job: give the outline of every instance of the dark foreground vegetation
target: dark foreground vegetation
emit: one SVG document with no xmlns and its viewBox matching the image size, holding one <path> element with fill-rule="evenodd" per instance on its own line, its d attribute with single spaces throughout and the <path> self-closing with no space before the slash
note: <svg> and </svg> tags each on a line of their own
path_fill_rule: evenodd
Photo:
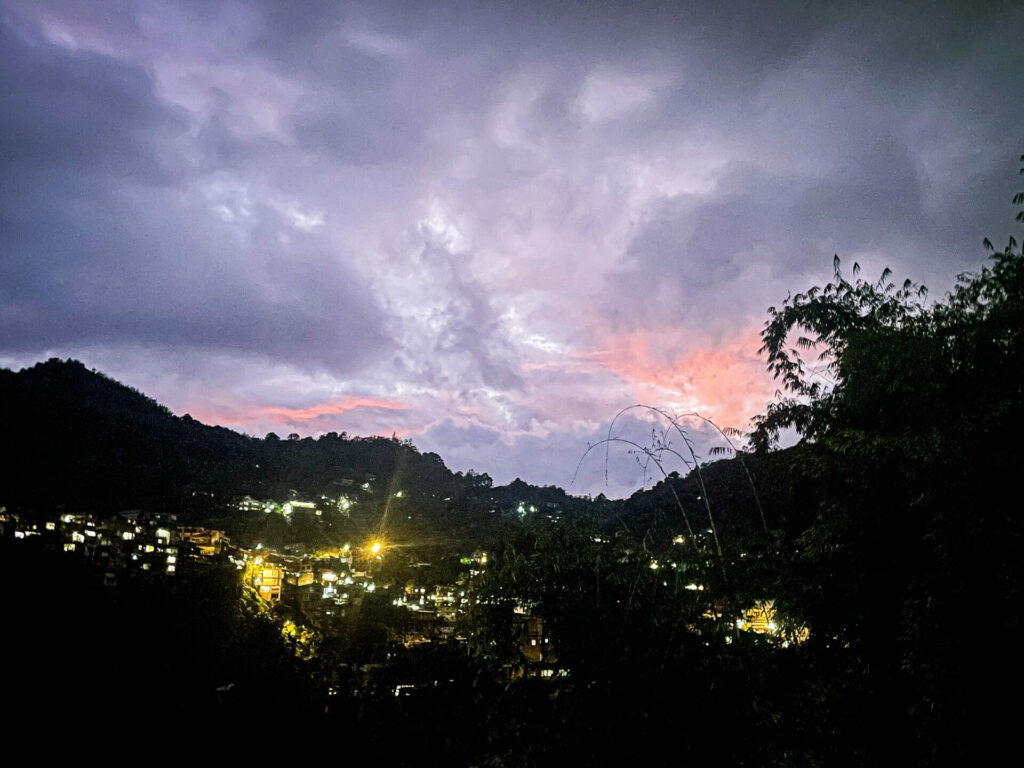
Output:
<svg viewBox="0 0 1024 768">
<path fill-rule="evenodd" d="M 272 727 L 300 737 L 303 747 L 359 742 L 380 764 L 529 765 L 985 765 L 1014 754 L 1022 675 L 1019 654 L 1024 527 L 1020 510 L 1024 258 L 1014 239 L 979 272 L 961 276 L 953 292 L 931 304 L 917 285 L 845 276 L 837 259 L 832 283 L 793 296 L 768 312 L 763 349 L 785 392 L 757 421 L 751 452 L 664 482 L 624 503 L 581 503 L 555 521 L 540 515 L 477 531 L 493 543 L 486 570 L 469 585 L 474 601 L 460 624 L 460 640 L 408 648 L 388 642 L 386 601 L 368 600 L 345 640 L 301 661 L 233 574 L 212 569 L 161 588 L 141 583 L 111 590 L 67 571 L 60 558 L 7 539 L 0 557 L 7 593 L 4 657 L 31 671 L 11 695 L 29 712 L 144 712 L 178 723 Z M 516 634 L 516 610 L 540 617 L 558 653 L 552 677 L 530 676 Z M 773 600 L 777 630 L 763 635 L 739 630 L 736 620 L 748 606 Z M 273 451 L 227 433 L 220 436 L 241 477 L 253 455 L 284 462 Z M 473 499 L 479 478 L 454 478 L 438 467 L 436 497 Z M 449 501 L 429 523 L 443 536 L 458 501 Z M 794 429 L 801 440 L 785 452 L 772 447 L 781 430 Z M 655 462 L 665 444 L 647 449 Z"/>
</svg>

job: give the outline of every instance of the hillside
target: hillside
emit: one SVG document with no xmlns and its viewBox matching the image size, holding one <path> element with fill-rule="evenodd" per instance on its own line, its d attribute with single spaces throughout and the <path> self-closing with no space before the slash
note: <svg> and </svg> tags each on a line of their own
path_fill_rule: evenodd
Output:
<svg viewBox="0 0 1024 768">
<path fill-rule="evenodd" d="M 452 472 L 437 453 L 420 453 L 411 442 L 381 437 L 353 437 L 329 433 L 316 439 L 255 438 L 176 415 L 143 394 L 73 360 L 51 360 L 17 372 L 0 369 L 0 436 L 14 449 L 10 460 L 0 467 L 0 505 L 44 512 L 58 507 L 107 515 L 126 509 L 173 510 L 183 522 L 212 522 L 248 539 L 313 542 L 374 533 L 385 528 L 396 539 L 439 542 L 493 540 L 528 518 L 594 514 L 609 529 L 625 528 L 633 536 L 651 535 L 661 546 L 686 528 L 666 483 L 672 483 L 695 528 L 705 528 L 706 518 L 696 476 L 674 477 L 623 501 L 591 500 L 568 495 L 561 488 L 533 486 L 518 479 L 506 486 L 494 486 L 487 474 Z M 702 471 L 716 518 L 730 540 L 749 537 L 760 525 L 756 504 L 743 469 L 735 459 L 708 464 Z M 238 510 L 232 503 L 246 495 L 259 499 L 349 497 L 355 502 L 349 514 L 313 524 L 296 514 L 287 526 L 278 517 Z M 766 504 L 774 493 L 761 468 L 747 460 Z"/>
<path fill-rule="evenodd" d="M 144 395 L 74 361 L 51 360 L 18 372 L 0 371 L 0 427 L 5 443 L 14 449 L 0 471 L 0 481 L 5 503 L 45 508 L 61 504 L 80 505 L 101 511 L 179 503 L 193 492 L 208 489 L 228 494 L 246 472 L 255 444 L 253 440 L 226 429 L 202 425 L 191 419 L 177 417 Z"/>
<path fill-rule="evenodd" d="M 461 485 L 461 476 L 448 470 L 436 454 L 420 454 L 413 446 L 382 438 L 346 439 L 330 433 L 317 440 L 256 439 L 224 428 L 204 425 L 187 416 L 179 417 L 141 393 L 77 362 L 52 359 L 21 371 L 0 370 L 0 432 L 7 445 L 15 447 L 12 458 L 0 470 L 0 483 L 5 503 L 41 507 L 65 504 L 98 507 L 100 511 L 143 506 L 177 506 L 196 497 L 225 501 L 244 494 L 272 497 L 294 491 L 306 495 L 328 493 L 342 482 L 374 475 L 387 482 L 399 474 L 405 484 L 438 492 L 455 493 Z"/>
</svg>

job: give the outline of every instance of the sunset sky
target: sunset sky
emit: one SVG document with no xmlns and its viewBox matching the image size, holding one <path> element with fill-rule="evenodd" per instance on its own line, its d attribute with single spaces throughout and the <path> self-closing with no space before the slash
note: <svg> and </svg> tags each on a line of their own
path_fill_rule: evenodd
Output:
<svg viewBox="0 0 1024 768">
<path fill-rule="evenodd" d="M 586 493 L 628 494 L 643 482 L 632 456 L 617 446 L 606 487 L 602 452 L 570 487 L 577 461 L 621 407 L 641 402 L 743 428 L 776 391 L 757 352 L 766 307 L 831 276 L 833 253 L 873 277 L 886 266 L 943 294 L 957 273 L 983 264 L 982 237 L 1002 243 L 1013 230 L 1011 196 L 1021 186 L 1016 159 L 1024 150 L 1024 6 L 1018 3 L 451 2 L 33 2 L 0 2 L 0 365 L 16 369 L 53 356 L 77 358 L 182 413 L 252 434 L 397 434 L 441 455 L 449 466 Z M 629 415 L 617 432 L 644 441 L 652 426 Z"/>
</svg>

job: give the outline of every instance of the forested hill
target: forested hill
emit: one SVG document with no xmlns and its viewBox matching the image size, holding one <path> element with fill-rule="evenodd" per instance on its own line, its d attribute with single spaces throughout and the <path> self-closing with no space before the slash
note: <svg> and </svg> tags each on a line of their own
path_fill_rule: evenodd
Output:
<svg viewBox="0 0 1024 768">
<path fill-rule="evenodd" d="M 712 521 L 724 549 L 738 551 L 764 542 L 767 533 L 776 538 L 783 529 L 796 528 L 798 534 L 808 522 L 807 517 L 795 504 L 796 499 L 805 496 L 797 470 L 813 458 L 814 447 L 806 444 L 758 455 L 745 454 L 701 465 L 700 472 L 692 471 L 683 477 L 674 471 L 649 489 L 637 491 L 628 499 L 598 503 L 599 514 L 607 529 L 623 529 L 637 539 L 646 539 L 654 551 L 663 551 L 677 535 L 693 535 L 711 545 Z"/>
<path fill-rule="evenodd" d="M 61 505 L 101 513 L 132 509 L 171 509 L 195 520 L 223 513 L 224 504 L 247 494 L 259 498 L 288 499 L 290 494 L 338 496 L 372 479 L 378 501 L 400 489 L 408 501 L 431 516 L 432 533 L 471 522 L 493 517 L 511 521 L 554 510 L 564 513 L 596 512 L 610 528 L 624 526 L 642 536 L 649 528 L 659 539 L 684 530 L 681 514 L 665 482 L 620 502 L 596 501 L 568 495 L 561 488 L 533 486 L 518 479 L 506 486 L 493 486 L 488 474 L 451 472 L 436 453 L 420 453 L 410 442 L 381 437 L 360 438 L 330 433 L 315 439 L 256 438 L 175 415 L 147 396 L 73 360 L 51 360 L 17 372 L 0 369 L 0 435 L 10 448 L 10 459 L 0 467 L 0 504 L 44 511 Z M 746 476 L 738 461 L 719 461 L 705 468 L 704 477 L 716 516 L 748 533 L 758 514 Z M 705 528 L 706 520 L 695 476 L 672 480 L 694 527 Z"/>
<path fill-rule="evenodd" d="M 224 428 L 204 425 L 186 415 L 180 418 L 141 393 L 77 362 L 53 359 L 18 372 L 0 369 L 0 433 L 11 454 L 0 470 L 1 503 L 43 508 L 63 504 L 106 510 L 192 506 L 225 501 L 244 494 L 260 497 L 286 497 L 291 490 L 303 494 L 337 493 L 342 483 L 359 485 L 372 475 L 382 484 L 398 479 L 405 488 L 448 497 L 491 480 L 484 475 L 453 474 L 436 454 L 421 454 L 409 443 L 381 437 L 349 439 L 332 433 L 316 439 L 253 438 Z"/>
<path fill-rule="evenodd" d="M 128 509 L 161 499 L 175 499 L 199 489 L 227 490 L 242 474 L 255 444 L 251 439 L 223 428 L 208 427 L 187 418 L 179 418 L 146 396 L 74 361 L 51 360 L 17 372 L 0 370 L 0 427 L 5 444 L 10 447 L 9 458 L 0 469 L 0 486 L 3 490 L 4 502 L 42 507 L 62 503 Z"/>
</svg>

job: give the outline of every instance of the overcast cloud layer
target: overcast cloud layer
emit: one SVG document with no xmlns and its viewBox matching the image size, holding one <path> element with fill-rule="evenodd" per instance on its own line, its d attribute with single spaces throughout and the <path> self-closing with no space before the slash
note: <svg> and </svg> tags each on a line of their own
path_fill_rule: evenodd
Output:
<svg viewBox="0 0 1024 768">
<path fill-rule="evenodd" d="M 834 252 L 873 275 L 885 266 L 942 292 L 956 273 L 982 264 L 981 239 L 1009 234 L 1021 151 L 1024 10 L 1016 3 L 839 4 L 831 3 L 530 3 L 56 2 L 0 3 L 0 363 L 17 368 L 54 355 L 81 359 L 185 414 L 252 433 L 398 434 L 442 455 L 451 467 L 568 486 L 586 445 L 602 438 L 615 411 L 640 401 L 742 427 L 775 392 L 756 351 L 766 306 L 829 277 Z M 589 457 L 571 492 L 626 495 L 642 482 L 632 457 L 620 449 L 605 487 L 603 455 Z M 643 442 L 651 425 L 629 415 L 621 433 Z"/>
</svg>

